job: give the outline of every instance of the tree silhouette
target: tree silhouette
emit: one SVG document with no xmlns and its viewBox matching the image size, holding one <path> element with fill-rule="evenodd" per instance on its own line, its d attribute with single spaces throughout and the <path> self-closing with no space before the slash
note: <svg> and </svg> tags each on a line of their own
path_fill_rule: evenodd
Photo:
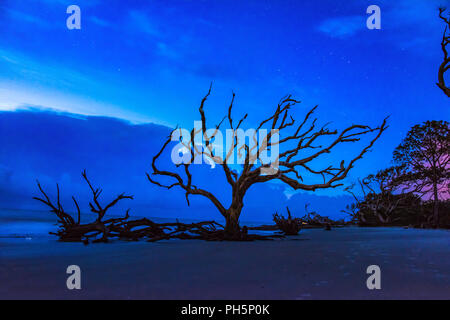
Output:
<svg viewBox="0 0 450 320">
<path fill-rule="evenodd" d="M 443 35 L 443 38 L 441 43 L 441 47 L 444 54 L 444 59 L 439 68 L 438 75 L 438 81 L 437 86 L 450 98 L 450 87 L 447 86 L 445 82 L 445 76 L 446 72 L 450 69 L 450 55 L 448 49 L 450 42 L 450 17 L 445 17 L 444 14 L 447 10 L 444 8 L 439 8 L 439 17 L 443 20 L 446 25 Z"/>
<path fill-rule="evenodd" d="M 286 207 L 288 215 L 287 218 L 282 215 L 275 213 L 273 216 L 273 220 L 279 229 L 286 235 L 297 235 L 300 231 L 302 227 L 302 220 L 299 218 L 292 217 L 289 207 Z"/>
<path fill-rule="evenodd" d="M 246 119 L 247 115 L 240 119 L 237 124 L 233 121 L 232 113 L 235 97 L 233 93 L 227 114 L 214 130 L 207 130 L 206 116 L 204 111 L 205 103 L 211 93 L 212 85 L 201 102 L 199 110 L 201 121 L 201 129 L 191 129 L 189 138 L 182 142 L 189 160 L 177 165 L 184 168 L 184 173 L 159 169 L 156 162 L 170 143 L 173 135 L 178 136 L 182 135 L 178 128 L 174 130 L 152 161 L 152 173 L 147 175 L 149 181 L 161 187 L 169 189 L 179 187 L 184 190 L 188 206 L 190 195 L 200 195 L 209 199 L 215 206 L 226 220 L 225 231 L 226 238 L 240 238 L 239 220 L 244 204 L 244 198 L 249 188 L 255 184 L 277 180 L 296 190 L 314 191 L 318 189 L 335 188 L 342 185 L 341 181 L 346 177 L 357 161 L 363 157 L 380 137 L 387 127 L 386 118 L 380 126 L 374 128 L 364 125 L 352 125 L 340 131 L 328 129 L 328 124 L 317 128 L 317 118 L 311 119 L 317 107 L 311 109 L 299 124 L 294 120 L 289 111 L 300 103 L 289 95 L 281 99 L 271 116 L 260 122 L 252 137 L 253 145 L 239 138 L 238 130 Z M 195 161 L 197 157 L 207 158 L 218 167 L 221 167 L 232 190 L 232 198 L 228 205 L 223 204 L 212 192 L 194 185 L 190 167 Z M 338 164 L 332 164 L 322 169 L 314 169 L 311 165 L 314 160 L 333 151 L 340 145 L 359 141 L 361 137 L 372 133 L 373 136 L 354 158 L 347 162 L 343 160 Z M 232 143 L 222 152 L 217 152 L 213 146 L 221 126 L 226 119 L 232 133 Z M 235 151 L 245 160 L 238 170 L 232 170 L 231 161 Z M 262 155 L 264 152 L 273 151 L 273 148 L 280 148 L 277 158 L 268 162 Z M 319 183 L 309 183 L 303 180 L 307 175 L 318 176 L 323 180 Z M 163 183 L 155 180 L 156 175 L 174 180 L 170 183 Z M 205 144 L 200 148 L 196 143 L 199 133 Z M 322 138 L 333 138 L 323 146 Z M 271 130 L 261 136 L 262 129 Z M 293 131 L 287 133 L 289 129 Z"/>
<path fill-rule="evenodd" d="M 102 193 L 102 189 L 98 188 L 94 188 L 87 175 L 86 170 L 83 170 L 82 176 L 92 192 L 92 201 L 89 202 L 90 211 L 97 215 L 96 221 L 85 224 L 81 224 L 81 211 L 77 201 L 74 196 L 72 199 L 77 210 L 77 218 L 76 220 L 68 213 L 64 209 L 60 199 L 60 189 L 57 183 L 56 203 L 53 203 L 38 181 L 36 182 L 42 197 L 32 197 L 49 207 L 53 213 L 58 217 L 59 229 L 57 233 L 51 233 L 59 236 L 61 241 L 70 242 L 82 241 L 88 243 L 90 238 L 97 242 L 106 242 L 114 230 L 114 226 L 119 225 L 129 219 L 129 210 L 126 211 L 126 215 L 122 218 L 116 218 L 104 220 L 107 211 L 113 207 L 119 202 L 126 199 L 133 200 L 133 196 L 122 193 L 105 206 L 100 203 L 99 198 Z"/>
<path fill-rule="evenodd" d="M 449 194 L 450 164 L 450 130 L 448 121 L 427 121 L 422 124 L 413 126 L 403 141 L 394 151 L 394 160 L 397 164 L 402 165 L 407 169 L 402 178 L 402 183 L 411 191 L 419 194 L 423 197 L 433 198 L 434 204 L 433 214 L 435 227 L 439 225 L 439 216 L 438 207 L 440 198 L 442 199 Z"/>
<path fill-rule="evenodd" d="M 82 176 L 92 192 L 92 199 L 89 203 L 90 211 L 96 215 L 96 219 L 92 222 L 82 223 L 80 208 L 76 199 L 72 197 L 75 206 L 77 210 L 77 219 L 74 219 L 70 213 L 66 212 L 60 200 L 60 189 L 57 183 L 56 201 L 52 201 L 39 182 L 36 183 L 42 196 L 33 198 L 49 207 L 51 212 L 57 216 L 59 228 L 56 233 L 50 231 L 50 234 L 59 236 L 60 241 L 67 242 L 82 242 L 86 244 L 90 243 L 107 242 L 113 238 L 136 241 L 140 239 L 146 239 L 150 242 L 169 239 L 193 239 L 216 240 L 223 240 L 223 226 L 213 221 L 209 221 L 187 224 L 178 222 L 160 223 L 156 223 L 146 218 L 135 220 L 129 220 L 129 210 L 127 210 L 124 217 L 105 219 L 107 212 L 119 202 L 126 199 L 132 200 L 133 196 L 122 193 L 106 205 L 102 205 L 99 199 L 102 193 L 102 189 L 98 188 L 94 188 L 85 171 L 83 171 Z M 261 236 L 263 235 L 250 235 L 241 240 L 263 240 L 277 237 L 277 235 Z"/>
<path fill-rule="evenodd" d="M 393 166 L 379 171 L 375 174 L 371 174 L 363 179 L 358 179 L 358 185 L 362 195 L 359 197 L 355 191 L 355 183 L 345 189 L 354 198 L 355 202 L 347 207 L 344 211 L 352 216 L 352 221 L 362 225 L 391 225 L 402 221 L 404 217 L 405 213 L 410 213 L 410 207 L 420 205 L 420 198 L 414 195 L 403 182 L 403 178 L 405 174 L 405 166 Z"/>
</svg>

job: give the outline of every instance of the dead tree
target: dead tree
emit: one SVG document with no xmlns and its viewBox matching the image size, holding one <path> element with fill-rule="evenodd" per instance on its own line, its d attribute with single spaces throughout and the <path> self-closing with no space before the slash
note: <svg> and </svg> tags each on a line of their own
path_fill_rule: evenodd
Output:
<svg viewBox="0 0 450 320">
<path fill-rule="evenodd" d="M 90 242 L 107 242 L 113 238 L 132 241 L 136 241 L 141 239 L 145 239 L 150 242 L 172 239 L 193 239 L 213 241 L 219 241 L 224 239 L 223 235 L 224 226 L 214 221 L 207 221 L 187 224 L 179 222 L 165 223 L 156 223 L 146 218 L 135 220 L 129 220 L 129 210 L 127 210 L 125 216 L 121 218 L 104 219 L 107 211 L 116 205 L 120 201 L 126 199 L 133 199 L 133 196 L 122 194 L 118 195 L 113 201 L 106 205 L 102 205 L 99 200 L 102 190 L 97 188 L 94 188 L 87 176 L 86 171 L 83 171 L 82 176 L 90 188 L 93 197 L 91 202 L 89 202 L 90 211 L 96 214 L 96 218 L 93 222 L 85 223 L 81 223 L 81 210 L 75 197 L 72 197 L 77 213 L 77 217 L 75 220 L 71 214 L 67 213 L 63 207 L 60 200 L 60 189 L 57 183 L 57 188 L 56 203 L 54 203 L 43 189 L 38 180 L 37 185 L 43 197 L 34 197 L 34 199 L 39 201 L 50 207 L 50 211 L 56 215 L 58 219 L 59 228 L 56 233 L 51 232 L 50 234 L 57 235 L 62 242 L 82 242 L 86 244 Z M 235 240 L 247 241 L 258 240 L 267 240 L 279 237 L 279 235 L 259 235 L 242 233 L 240 238 Z"/>
<path fill-rule="evenodd" d="M 450 69 L 450 56 L 448 51 L 450 42 L 450 17 L 444 15 L 447 9 L 443 8 L 439 8 L 439 17 L 443 20 L 446 25 L 443 35 L 441 46 L 444 55 L 444 59 L 439 68 L 438 75 L 438 81 L 437 86 L 450 98 L 450 86 L 449 88 L 445 81 L 445 76 L 446 72 Z"/>
<path fill-rule="evenodd" d="M 356 162 L 366 154 L 387 128 L 386 118 L 378 128 L 362 125 L 352 125 L 340 131 L 328 129 L 328 125 L 317 127 L 317 119 L 311 119 L 317 107 L 312 108 L 298 124 L 290 114 L 290 110 L 300 103 L 289 95 L 281 99 L 272 115 L 260 122 L 251 139 L 254 145 L 239 138 L 239 130 L 246 119 L 247 114 L 236 123 L 232 116 L 235 95 L 233 92 L 227 115 L 213 130 L 208 130 L 204 108 L 212 88 L 211 87 L 200 103 L 199 111 L 201 120 L 201 128 L 191 130 L 188 139 L 181 139 L 189 159 L 176 166 L 183 168 L 183 172 L 161 169 L 157 163 L 159 158 L 170 144 L 173 136 L 182 136 L 182 129 L 176 128 L 152 160 L 152 172 L 147 174 L 148 180 L 158 186 L 169 189 L 180 187 L 184 192 L 189 206 L 189 195 L 200 195 L 209 199 L 226 220 L 225 237 L 231 239 L 240 237 L 239 219 L 244 205 L 244 198 L 249 188 L 255 184 L 277 180 L 296 190 L 314 191 L 320 189 L 342 187 L 342 181 L 354 166 Z M 231 201 L 227 204 L 222 203 L 213 193 L 194 184 L 190 168 L 197 157 L 206 158 L 222 169 L 232 190 Z M 313 161 L 323 155 L 330 154 L 339 145 L 356 142 L 363 136 L 373 134 L 369 141 L 358 151 L 356 156 L 347 162 L 343 160 L 339 163 L 318 169 L 312 167 Z M 214 147 L 215 138 L 224 122 L 228 123 L 229 128 L 232 132 L 232 142 L 221 152 Z M 235 150 L 243 161 L 237 171 L 232 168 Z M 310 183 L 304 181 L 305 173 L 320 177 L 322 182 Z M 267 160 L 265 155 L 277 148 L 281 149 L 275 159 Z M 156 180 L 157 176 L 174 181 L 168 183 Z M 332 138 L 327 144 L 319 144 L 322 138 Z M 196 143 L 199 135 L 204 143 L 200 148 Z M 267 129 L 266 134 L 261 134 L 263 129 Z"/>
<path fill-rule="evenodd" d="M 300 218 L 296 218 L 292 217 L 289 207 L 285 208 L 287 209 L 288 216 L 287 218 L 277 213 L 274 214 L 273 219 L 279 229 L 286 235 L 297 235 L 300 231 L 302 227 L 302 221 Z"/>
<path fill-rule="evenodd" d="M 309 208 L 310 204 L 306 203 L 304 208 L 306 213 L 301 219 L 303 223 L 309 226 L 318 227 L 325 227 L 333 225 L 340 225 L 342 221 L 334 221 L 327 217 L 324 217 L 320 215 L 315 211 L 310 211 Z"/>
<path fill-rule="evenodd" d="M 105 206 L 100 204 L 99 200 L 102 190 L 93 187 L 84 169 L 82 176 L 92 192 L 93 198 L 89 204 L 91 211 L 97 215 L 96 219 L 93 223 L 81 224 L 81 213 L 80 208 L 76 199 L 72 197 L 75 206 L 77 210 L 77 221 L 70 214 L 66 212 L 61 203 L 60 198 L 60 190 L 57 183 L 57 197 L 56 204 L 53 203 L 38 181 L 37 182 L 38 187 L 43 197 L 34 197 L 33 199 L 37 200 L 47 205 L 58 218 L 58 222 L 60 227 L 57 233 L 51 233 L 59 236 L 61 241 L 70 242 L 89 242 L 90 239 L 95 239 L 94 242 L 106 242 L 115 225 L 119 224 L 125 221 L 129 218 L 129 210 L 127 210 L 125 217 L 121 218 L 104 220 L 107 211 L 114 206 L 120 201 L 126 199 L 133 199 L 133 196 L 125 195 L 124 193 L 119 195 L 112 201 Z"/>
</svg>

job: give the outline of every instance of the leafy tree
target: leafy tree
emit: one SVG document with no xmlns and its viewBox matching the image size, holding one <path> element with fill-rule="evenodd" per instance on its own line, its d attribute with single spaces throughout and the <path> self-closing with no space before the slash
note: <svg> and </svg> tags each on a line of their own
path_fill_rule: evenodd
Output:
<svg viewBox="0 0 450 320">
<path fill-rule="evenodd" d="M 427 121 L 423 123 L 413 126 L 403 141 L 395 150 L 393 156 L 396 163 L 405 167 L 405 172 L 401 178 L 401 183 L 409 190 L 419 195 L 425 199 L 432 199 L 434 203 L 433 214 L 433 218 L 435 226 L 439 226 L 439 199 L 444 199 L 449 195 L 450 161 L 449 150 L 450 152 L 450 134 L 449 123 L 446 121 Z"/>
<path fill-rule="evenodd" d="M 402 178 L 405 173 L 405 166 L 394 166 L 377 172 L 366 177 L 358 182 L 362 195 L 358 196 L 354 190 L 355 185 L 346 188 L 345 190 L 352 195 L 356 202 L 349 206 L 343 211 L 351 215 L 352 221 L 362 225 L 381 225 L 404 224 L 409 224 L 415 219 L 414 214 L 410 209 L 420 204 L 420 198 L 409 192 L 401 182 Z"/>
</svg>

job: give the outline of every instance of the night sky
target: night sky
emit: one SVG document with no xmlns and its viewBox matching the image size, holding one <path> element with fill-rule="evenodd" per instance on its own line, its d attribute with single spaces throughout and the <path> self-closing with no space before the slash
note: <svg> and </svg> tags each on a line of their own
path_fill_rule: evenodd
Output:
<svg viewBox="0 0 450 320">
<path fill-rule="evenodd" d="M 207 105 L 208 120 L 212 126 L 225 115 L 233 90 L 236 94 L 235 114 L 249 113 L 248 128 L 271 113 L 281 96 L 290 93 L 303 102 L 293 114 L 300 119 L 313 105 L 320 105 L 317 113 L 322 123 L 330 121 L 338 128 L 355 123 L 378 125 L 388 114 L 390 128 L 368 156 L 360 162 L 350 179 L 366 175 L 389 165 L 393 151 L 411 126 L 426 120 L 449 120 L 449 99 L 437 88 L 437 70 L 442 58 L 440 46 L 444 25 L 438 18 L 438 6 L 448 4 L 446 0 L 348 1 L 341 0 L 241 1 L 202 0 L 188 1 L 49 0 L 31 1 L 0 0 L 0 111 L 11 111 L 33 107 L 32 112 L 39 113 L 49 109 L 76 114 L 114 117 L 129 121 L 128 125 L 151 123 L 172 127 L 178 124 L 189 129 L 198 118 L 197 108 L 211 81 L 215 83 L 213 94 Z M 66 26 L 66 9 L 72 3 L 81 7 L 82 30 L 68 30 Z M 382 30 L 369 30 L 366 26 L 366 8 L 374 3 L 381 7 Z M 2 177 L 1 170 L 12 172 L 16 170 L 8 159 L 14 158 L 12 146 L 0 159 L 0 186 Z M 61 168 L 59 172 L 45 173 L 49 181 L 58 180 L 70 169 Z M 24 165 L 32 176 L 39 175 L 40 171 L 30 164 Z M 342 190 L 333 190 L 325 195 L 342 194 Z M 15 133 L 10 133 L 0 139 L 11 139 Z M 16 178 L 25 186 L 28 178 Z M 42 144 L 52 144 L 49 136 Z"/>
</svg>

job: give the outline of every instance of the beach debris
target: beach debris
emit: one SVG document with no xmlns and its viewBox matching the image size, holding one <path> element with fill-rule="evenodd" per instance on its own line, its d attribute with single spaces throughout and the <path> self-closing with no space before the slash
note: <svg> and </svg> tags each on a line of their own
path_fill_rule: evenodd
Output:
<svg viewBox="0 0 450 320">
<path fill-rule="evenodd" d="M 56 233 L 53 232 L 49 233 L 59 237 L 60 241 L 67 242 L 81 242 L 85 244 L 103 242 L 107 242 L 114 238 L 123 240 L 136 241 L 143 239 L 152 242 L 163 240 L 176 239 L 192 239 L 213 241 L 232 240 L 240 241 L 267 240 L 273 239 L 282 236 L 278 235 L 264 235 L 248 234 L 248 228 L 245 226 L 239 231 L 240 237 L 228 238 L 224 226 L 214 221 L 208 221 L 193 223 L 182 223 L 178 221 L 167 223 L 157 223 L 146 218 L 135 220 L 130 220 L 129 209 L 126 212 L 124 217 L 118 218 L 105 219 L 107 212 L 118 203 L 123 200 L 133 200 L 133 196 L 123 193 L 117 196 L 113 201 L 106 205 L 102 205 L 99 199 L 102 192 L 101 188 L 94 188 L 87 175 L 86 170 L 83 170 L 82 176 L 92 192 L 92 201 L 89 203 L 90 211 L 96 214 L 96 220 L 86 224 L 81 223 L 81 210 L 75 197 L 71 197 L 77 210 L 77 217 L 76 219 L 64 209 L 60 199 L 60 189 L 57 183 L 57 189 L 56 201 L 54 204 L 37 180 L 37 185 L 42 196 L 33 198 L 39 201 L 50 207 L 50 211 L 57 216 L 59 229 Z"/>
<path fill-rule="evenodd" d="M 302 227 L 302 220 L 299 218 L 293 218 L 289 209 L 289 207 L 285 208 L 287 209 L 288 217 L 286 218 L 283 216 L 276 213 L 273 215 L 273 219 L 279 229 L 286 235 L 297 235 L 300 231 Z"/>
</svg>

